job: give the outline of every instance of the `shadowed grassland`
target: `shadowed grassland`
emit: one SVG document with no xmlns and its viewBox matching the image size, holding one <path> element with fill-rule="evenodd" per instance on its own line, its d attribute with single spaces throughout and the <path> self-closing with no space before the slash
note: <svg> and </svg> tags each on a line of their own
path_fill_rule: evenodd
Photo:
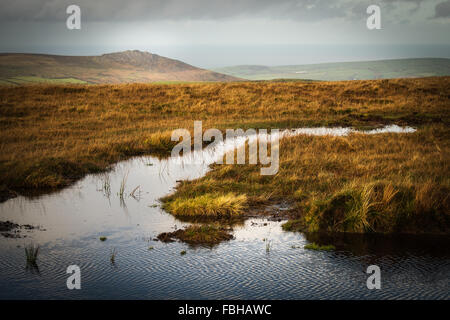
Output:
<svg viewBox="0 0 450 320">
<path fill-rule="evenodd" d="M 313 243 L 308 244 L 303 247 L 306 249 L 320 251 L 331 251 L 335 250 L 335 247 L 332 245 L 320 245 L 313 242 Z"/>
<path fill-rule="evenodd" d="M 295 150 L 288 146 L 282 150 L 282 167 L 277 177 L 260 177 L 255 166 L 220 167 L 206 177 L 215 189 L 201 189 L 200 184 L 193 192 L 183 195 L 184 199 L 199 197 L 207 193 L 222 195 L 233 193 L 237 196 L 246 193 L 248 206 L 278 197 L 294 198 L 294 194 L 325 201 L 324 195 L 330 195 L 354 180 L 355 193 L 367 183 L 377 180 L 392 182 L 395 188 L 405 185 L 424 188 L 425 193 L 441 192 L 448 170 L 442 164 L 447 157 L 450 94 L 449 96 L 450 77 L 436 78 L 341 82 L 257 82 L 188 84 L 54 85 L 0 86 L 0 188 L 3 201 L 16 193 L 29 195 L 67 186 L 87 174 L 105 170 L 115 162 L 142 154 L 168 155 L 176 143 L 169 140 L 172 130 L 179 128 L 192 129 L 194 120 L 203 120 L 203 128 L 276 128 L 322 126 L 351 126 L 363 128 L 385 124 L 414 125 L 422 128 L 419 133 L 407 136 L 351 137 L 336 142 L 342 148 L 324 156 L 322 143 L 332 149 L 333 140 L 303 137 L 290 140 Z M 388 169 L 377 166 L 376 160 L 366 159 L 366 148 L 369 152 L 387 152 L 391 163 Z M 424 169 L 417 166 L 423 161 L 413 157 L 408 162 L 406 158 L 421 153 L 428 161 Z M 313 177 L 302 177 L 303 170 L 316 170 Z M 220 187 L 215 186 L 214 176 L 223 177 Z M 369 180 L 363 183 L 362 178 L 354 175 L 355 171 Z M 333 171 L 335 164 L 343 173 Z M 312 158 L 306 162 L 305 152 Z M 180 200 L 180 208 L 187 205 Z M 341 159 L 335 163 L 334 156 Z M 243 185 L 242 178 L 249 182 Z M 337 177 L 335 182 L 330 175 Z M 438 166 L 433 165 L 440 159 Z"/>
</svg>

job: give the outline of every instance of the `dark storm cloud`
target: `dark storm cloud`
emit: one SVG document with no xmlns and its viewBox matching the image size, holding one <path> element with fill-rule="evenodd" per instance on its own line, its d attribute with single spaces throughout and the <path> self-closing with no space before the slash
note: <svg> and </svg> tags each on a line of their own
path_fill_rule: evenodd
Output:
<svg viewBox="0 0 450 320">
<path fill-rule="evenodd" d="M 450 17 L 450 0 L 443 2 L 436 5 L 435 10 L 435 18 L 446 18 Z"/>
<path fill-rule="evenodd" d="M 66 7 L 71 4 L 78 4 L 81 8 L 84 21 L 107 21 L 111 22 L 120 21 L 161 20 L 191 20 L 224 19 L 239 17 L 258 17 L 304 21 L 319 21 L 325 19 L 344 17 L 352 18 L 356 14 L 365 14 L 365 8 L 374 1 L 316 0 L 211 0 L 99 0 L 94 1 L 90 0 L 0 0 L 1 6 L 0 17 L 3 21 L 7 20 L 34 21 L 53 21 L 66 18 Z M 384 0 L 379 3 L 391 5 L 409 2 L 419 5 L 422 0 Z"/>
</svg>

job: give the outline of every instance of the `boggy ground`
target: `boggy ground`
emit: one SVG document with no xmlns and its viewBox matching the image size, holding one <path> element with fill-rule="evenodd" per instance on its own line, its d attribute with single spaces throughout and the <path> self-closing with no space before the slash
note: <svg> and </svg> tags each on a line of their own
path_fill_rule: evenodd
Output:
<svg viewBox="0 0 450 320">
<path fill-rule="evenodd" d="M 178 128 L 192 129 L 194 120 L 203 120 L 203 128 L 285 128 L 319 126 L 349 126 L 365 128 L 388 124 L 411 125 L 420 129 L 412 134 L 353 135 L 341 138 L 301 136 L 282 140 L 279 174 L 272 176 L 259 176 L 259 166 L 217 166 L 201 180 L 180 183 L 177 193 L 165 199 L 165 207 L 172 212 L 200 203 L 214 216 L 214 208 L 205 205 L 206 200 L 221 204 L 222 214 L 236 214 L 275 202 L 286 201 L 293 203 L 293 218 L 286 230 L 366 232 L 448 232 L 449 157 L 450 77 L 435 78 L 334 82 L 253 82 L 161 85 L 148 84 L 98 85 L 39 85 L 15 87 L 0 86 L 0 125 L 2 129 L 0 140 L 0 191 L 3 201 L 17 194 L 31 195 L 63 187 L 90 173 L 106 170 L 113 163 L 133 156 L 147 154 L 168 155 L 175 143 L 170 141 L 171 130 Z"/>
<path fill-rule="evenodd" d="M 449 164 L 450 138 L 447 125 L 426 126 L 414 133 L 402 134 L 384 134 L 374 135 L 352 134 L 346 137 L 327 137 L 299 136 L 281 140 L 280 146 L 280 167 L 277 175 L 271 176 L 260 176 L 259 165 L 217 165 L 201 179 L 179 183 L 175 193 L 164 198 L 166 210 L 178 215 L 184 211 L 179 208 L 185 203 L 194 208 L 197 200 L 201 209 L 204 198 L 214 198 L 221 194 L 228 195 L 230 205 L 237 202 L 238 198 L 246 200 L 239 203 L 239 210 L 231 211 L 230 215 L 246 214 L 249 208 L 258 208 L 274 202 L 285 201 L 292 203 L 292 208 L 289 212 L 291 220 L 283 226 L 284 230 L 311 232 L 352 232 L 361 233 L 370 232 L 393 233 L 448 233 L 450 229 L 450 189 Z"/>
</svg>

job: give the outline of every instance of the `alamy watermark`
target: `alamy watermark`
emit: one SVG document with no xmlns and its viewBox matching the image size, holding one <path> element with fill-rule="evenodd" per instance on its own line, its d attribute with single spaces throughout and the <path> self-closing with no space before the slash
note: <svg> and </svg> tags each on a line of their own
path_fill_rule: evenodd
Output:
<svg viewBox="0 0 450 320">
<path fill-rule="evenodd" d="M 366 285 L 369 290 L 377 289 L 381 289 L 381 271 L 379 266 L 375 265 L 369 265 L 366 271 L 367 274 L 371 274 L 368 278 L 366 282 Z"/>
<path fill-rule="evenodd" d="M 222 165 L 225 156 L 225 164 L 246 164 L 246 151 L 248 145 L 248 164 L 256 164 L 269 165 L 266 167 L 262 167 L 260 171 L 261 175 L 274 175 L 278 172 L 279 166 L 279 142 L 280 134 L 278 129 L 271 129 L 270 135 L 266 129 L 248 129 L 244 131 L 243 129 L 225 129 L 225 140 L 222 131 L 214 128 L 208 129 L 203 133 L 202 126 L 202 121 L 194 121 L 194 140 L 191 139 L 191 132 L 186 129 L 177 129 L 172 132 L 171 141 L 180 141 L 173 149 L 171 153 L 173 158 L 180 157 L 182 152 L 183 163 L 200 164 L 205 162 L 205 157 L 210 157 L 211 154 L 218 155 L 214 162 Z M 210 142 L 207 147 L 203 150 L 203 142 Z M 194 146 L 193 153 L 190 147 Z"/>
<path fill-rule="evenodd" d="M 377 29 L 377 30 L 381 29 L 381 10 L 379 6 L 377 5 L 370 5 L 367 9 L 366 11 L 370 16 L 367 18 L 366 25 L 369 30 L 372 30 Z"/>
<path fill-rule="evenodd" d="M 69 16 L 66 21 L 66 25 L 69 30 L 75 30 L 73 29 L 80 30 L 81 28 L 81 10 L 79 6 L 77 5 L 69 5 L 66 10 L 66 13 L 70 15 Z"/>
<path fill-rule="evenodd" d="M 67 267 L 66 273 L 70 274 L 71 275 L 67 278 L 66 285 L 69 290 L 71 290 L 75 289 L 80 290 L 81 288 L 81 270 L 79 266 L 75 265 L 71 265 Z"/>
</svg>

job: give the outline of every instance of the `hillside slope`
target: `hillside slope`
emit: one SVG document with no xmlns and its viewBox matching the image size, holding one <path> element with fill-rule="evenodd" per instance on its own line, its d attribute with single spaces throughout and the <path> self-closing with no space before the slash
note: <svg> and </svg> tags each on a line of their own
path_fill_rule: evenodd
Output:
<svg viewBox="0 0 450 320">
<path fill-rule="evenodd" d="M 422 58 L 418 59 L 404 59 L 354 62 L 330 63 L 303 65 L 271 66 L 247 65 L 233 66 L 215 69 L 214 71 L 241 78 L 252 80 L 289 79 L 302 79 L 334 81 L 343 80 L 366 80 L 396 78 L 414 78 L 434 76 L 446 76 L 450 75 L 450 59 L 436 58 Z"/>
<path fill-rule="evenodd" d="M 227 81 L 240 80 L 234 77 L 203 69 L 198 68 L 180 61 L 145 52 L 135 50 L 94 56 L 65 56 L 40 54 L 6 53 L 0 54 L 0 84 L 18 84 L 31 82 L 108 83 L 149 82 L 172 81 Z"/>
</svg>

